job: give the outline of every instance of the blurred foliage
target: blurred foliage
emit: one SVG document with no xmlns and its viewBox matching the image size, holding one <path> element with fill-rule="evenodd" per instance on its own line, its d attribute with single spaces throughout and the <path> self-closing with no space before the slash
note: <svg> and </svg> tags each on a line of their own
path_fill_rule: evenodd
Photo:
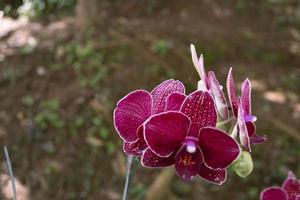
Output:
<svg viewBox="0 0 300 200">
<path fill-rule="evenodd" d="M 87 43 L 86 45 L 75 44 L 71 44 L 67 46 L 65 50 L 67 55 L 66 60 L 68 64 L 73 64 L 75 67 L 75 71 L 80 81 L 81 85 L 93 88 L 96 88 L 100 86 L 100 82 L 104 79 L 108 72 L 108 69 L 102 65 L 104 59 L 102 54 L 96 51 L 95 50 L 92 44 Z"/>
<path fill-rule="evenodd" d="M 28 95 L 23 96 L 21 100 L 22 104 L 26 106 L 33 106 L 35 102 L 34 101 L 34 97 L 33 99 L 32 95 L 28 94 Z"/>
<path fill-rule="evenodd" d="M 3 0 L 5 1 L 0 1 L 0 8 L 3 9 L 5 15 L 8 15 L 14 17 L 20 17 L 18 16 L 26 17 L 31 18 L 29 19 L 43 17 L 60 12 L 60 13 L 72 11 L 74 7 L 76 4 L 76 0 L 9 0 Z"/>
<path fill-rule="evenodd" d="M 110 102 L 107 102 L 107 99 L 102 99 L 104 96 L 108 98 L 110 97 L 111 93 L 110 89 L 104 84 L 105 80 L 111 73 L 113 65 L 122 61 L 130 51 L 126 45 L 122 45 L 116 48 L 110 49 L 105 49 L 99 48 L 89 34 L 87 34 L 83 41 L 76 41 L 57 46 L 55 53 L 55 61 L 49 65 L 49 69 L 54 72 L 57 72 L 61 70 L 72 70 L 74 73 L 77 81 L 82 89 L 91 91 L 95 94 L 97 94 L 90 105 L 80 112 L 73 116 L 68 120 L 66 120 L 66 128 L 72 135 L 75 138 L 79 136 L 85 138 L 85 142 L 93 149 L 97 149 L 100 147 L 104 147 L 108 155 L 112 155 L 115 153 L 117 145 L 113 140 L 115 138 L 111 134 L 111 130 L 109 122 L 104 118 L 107 113 L 103 113 L 102 106 L 111 107 Z"/>
<path fill-rule="evenodd" d="M 5 68 L 0 75 L 0 80 L 6 81 L 10 83 L 10 84 L 14 84 L 16 81 L 19 75 L 20 74 L 19 69 L 11 68 Z"/>
<path fill-rule="evenodd" d="M 67 45 L 61 50 L 65 60 L 67 66 L 74 66 L 75 72 L 78 78 L 81 85 L 85 87 L 89 87 L 95 89 L 97 89 L 102 85 L 100 84 L 108 74 L 109 69 L 103 65 L 104 63 L 104 54 L 96 50 L 92 43 L 86 42 L 85 44 L 71 43 Z M 59 69 L 60 66 L 55 64 L 51 67 Z"/>
<path fill-rule="evenodd" d="M 65 124 L 61 117 L 60 116 L 58 110 L 59 112 L 59 103 L 58 99 L 53 99 L 49 100 L 45 100 L 39 103 L 39 106 L 40 112 L 37 113 L 34 118 L 35 123 L 41 128 L 44 129 L 46 129 L 50 127 L 59 128 L 57 129 L 63 128 Z"/>
<path fill-rule="evenodd" d="M 154 44 L 152 47 L 152 50 L 156 53 L 162 57 L 164 57 L 167 53 L 167 52 L 170 47 L 170 45 L 168 41 L 164 39 L 161 39 L 159 40 L 155 43 Z"/>
<path fill-rule="evenodd" d="M 292 24 L 298 26 L 299 29 L 300 27 L 300 1 L 294 0 L 267 0 L 263 1 L 255 0 L 254 1 L 242 0 L 237 1 L 227 0 L 231 5 L 233 3 L 235 9 L 239 12 L 243 12 L 247 11 L 254 10 L 258 13 L 262 14 L 268 12 L 273 12 L 277 14 L 278 18 L 277 24 L 285 26 L 283 25 Z"/>
<path fill-rule="evenodd" d="M 70 14 L 68 13 L 73 12 L 77 2 L 77 0 L 0 0 L 0 10 L 4 11 L 4 14 L 15 18 L 22 17 L 26 17 L 30 19 L 43 18 L 47 18 L 50 16 L 65 14 Z M 169 1 L 147 0 L 101 0 L 101 3 L 108 5 L 123 5 L 121 4 L 127 5 L 129 4 L 137 6 L 144 12 L 148 14 L 153 14 L 158 8 L 163 7 Z"/>
<path fill-rule="evenodd" d="M 1 0 L 0 3 L 0 11 L 1 9 L 4 13 L 6 15 L 14 17 L 17 17 L 18 15 L 17 9 L 23 4 L 23 0 Z"/>
<path fill-rule="evenodd" d="M 130 193 L 135 200 L 141 200 L 145 199 L 146 192 L 147 190 L 146 186 L 142 183 L 138 183 L 135 185 L 133 185 L 132 190 L 131 188 Z"/>
</svg>

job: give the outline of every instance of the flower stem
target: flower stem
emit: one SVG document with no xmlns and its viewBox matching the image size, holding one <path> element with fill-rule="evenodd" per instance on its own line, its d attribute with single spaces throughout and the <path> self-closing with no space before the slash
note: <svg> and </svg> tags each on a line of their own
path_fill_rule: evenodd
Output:
<svg viewBox="0 0 300 200">
<path fill-rule="evenodd" d="M 131 182 L 132 181 L 136 166 L 135 165 L 135 158 L 133 156 L 129 155 L 128 154 L 127 161 L 127 169 L 126 180 L 123 193 L 122 200 L 128 200 L 128 195 Z"/>
<path fill-rule="evenodd" d="M 17 195 L 15 183 L 15 179 L 13 173 L 12 166 L 9 155 L 8 151 L 6 146 L 3 147 L 7 163 L 7 165 L 10 177 L 12 184 L 12 190 L 13 196 L 13 200 L 17 200 Z"/>
<path fill-rule="evenodd" d="M 229 118 L 223 121 L 219 122 L 218 122 L 216 126 L 219 127 L 221 127 L 230 122 L 235 118 L 233 117 L 229 117 Z"/>
</svg>

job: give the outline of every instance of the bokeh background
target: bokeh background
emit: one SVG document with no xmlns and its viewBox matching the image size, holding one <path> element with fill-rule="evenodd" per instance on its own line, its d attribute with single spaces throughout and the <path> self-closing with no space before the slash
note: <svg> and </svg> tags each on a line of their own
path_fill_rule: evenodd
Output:
<svg viewBox="0 0 300 200">
<path fill-rule="evenodd" d="M 185 84 L 189 92 L 195 89 L 198 76 L 193 67 L 189 50 L 190 43 L 194 43 L 198 51 L 204 54 L 206 69 L 215 70 L 220 81 L 224 84 L 229 67 L 234 67 L 234 75 L 239 85 L 247 77 L 253 81 L 253 111 L 258 117 L 257 125 L 258 133 L 267 135 L 269 139 L 266 144 L 255 146 L 252 154 L 255 168 L 252 174 L 244 180 L 231 172 L 226 183 L 222 186 L 217 186 L 204 182 L 199 178 L 188 184 L 160 169 L 146 169 L 138 166 L 130 193 L 131 199 L 140 200 L 149 198 L 149 193 L 155 194 L 168 193 L 164 199 L 239 200 L 257 200 L 262 189 L 271 185 L 281 185 L 289 170 L 293 170 L 300 178 L 300 3 L 296 0 L 238 0 L 163 0 L 7 0 L 0 0 L 0 146 L 7 145 L 12 159 L 13 169 L 17 179 L 19 200 L 75 200 L 79 199 L 100 200 L 104 199 L 113 200 L 121 198 L 126 168 L 126 157 L 122 150 L 122 143 L 112 125 L 112 112 L 118 100 L 132 90 L 141 88 L 149 90 L 162 81 L 169 78 L 179 79 Z M 10 191 L 4 154 L 0 153 L 0 199 L 9 199 Z M 162 182 L 159 191 L 153 192 L 153 182 Z"/>
</svg>

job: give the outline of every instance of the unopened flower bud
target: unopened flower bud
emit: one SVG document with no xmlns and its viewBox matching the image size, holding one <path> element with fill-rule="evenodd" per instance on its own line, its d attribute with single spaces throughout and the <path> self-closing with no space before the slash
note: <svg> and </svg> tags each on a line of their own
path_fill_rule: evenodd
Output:
<svg viewBox="0 0 300 200">
<path fill-rule="evenodd" d="M 243 151 L 239 157 L 233 164 L 231 168 L 232 168 L 232 170 L 236 172 L 238 176 L 245 178 L 246 177 L 251 174 L 251 173 L 253 170 L 253 163 L 252 158 L 250 153 L 246 151 Z"/>
</svg>

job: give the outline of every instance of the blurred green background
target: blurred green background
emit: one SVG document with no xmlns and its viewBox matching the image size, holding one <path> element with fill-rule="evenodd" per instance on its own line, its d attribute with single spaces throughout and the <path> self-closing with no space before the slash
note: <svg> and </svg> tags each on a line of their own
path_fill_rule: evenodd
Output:
<svg viewBox="0 0 300 200">
<path fill-rule="evenodd" d="M 259 134 L 266 134 L 269 138 L 268 143 L 253 147 L 254 172 L 243 180 L 233 173 L 229 173 L 227 182 L 222 186 L 216 186 L 205 182 L 198 178 L 191 184 L 183 183 L 175 175 L 167 185 L 159 191 L 169 193 L 165 199 L 238 200 L 258 200 L 261 189 L 273 185 L 281 185 L 289 170 L 293 170 L 300 178 L 300 10 L 300 2 L 296 0 L 238 0 L 168 0 L 162 1 L 150 0 L 0 0 L 0 146 L 7 145 L 9 150 L 18 184 L 19 200 L 34 200 L 121 199 L 126 167 L 126 158 L 122 150 L 122 143 L 112 126 L 112 112 L 118 100 L 132 90 L 141 88 L 149 90 L 162 81 L 169 78 L 180 79 L 186 86 L 189 93 L 195 89 L 198 77 L 190 58 L 189 47 L 190 43 L 195 43 L 198 51 L 203 53 L 207 70 L 215 70 L 218 78 L 224 84 L 229 67 L 233 67 L 235 77 L 239 86 L 246 77 L 251 78 L 253 87 L 253 113 L 258 116 L 257 126 Z M 130 195 L 131 199 L 145 199 L 153 183 L 163 170 L 159 169 L 146 169 L 138 166 Z M 0 199 L 8 199 L 7 193 L 8 183 L 7 171 L 3 154 L 0 158 Z"/>
</svg>

